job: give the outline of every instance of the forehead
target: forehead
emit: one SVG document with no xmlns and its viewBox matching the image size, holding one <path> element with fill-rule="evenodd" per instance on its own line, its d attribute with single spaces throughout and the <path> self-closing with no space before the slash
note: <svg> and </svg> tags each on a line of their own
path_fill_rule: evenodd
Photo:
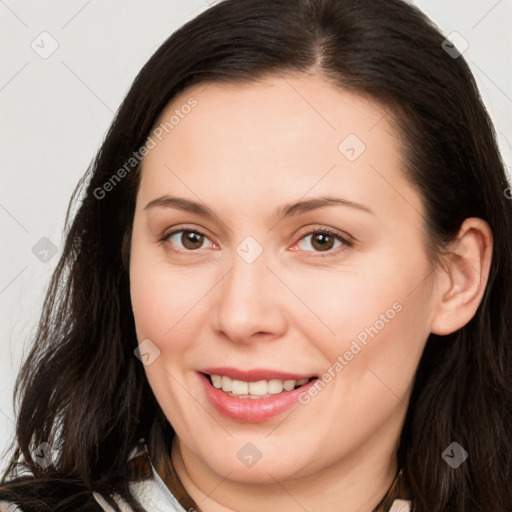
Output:
<svg viewBox="0 0 512 512">
<path fill-rule="evenodd" d="M 291 159 L 297 152 L 302 141 L 316 146 L 315 142 L 324 142 L 339 151 L 338 145 L 347 135 L 356 134 L 364 145 L 375 140 L 374 135 L 382 136 L 387 131 L 389 145 L 398 150 L 397 135 L 390 127 L 390 116 L 386 109 L 378 103 L 340 88 L 315 75 L 298 75 L 270 77 L 249 83 L 212 83 L 198 84 L 183 91 L 171 101 L 160 115 L 157 125 L 163 125 L 173 118 L 172 130 L 175 136 L 191 137 L 205 145 L 210 139 L 216 143 L 228 136 L 233 143 L 243 143 L 247 147 L 263 143 L 267 146 L 267 154 L 278 146 L 282 153 L 291 148 L 294 152 L 287 154 Z M 198 105 L 192 110 L 187 105 L 193 100 Z M 376 125 L 380 125 L 380 130 L 372 134 Z"/>
<path fill-rule="evenodd" d="M 156 194 L 167 186 L 191 193 L 229 197 L 235 191 L 249 200 L 251 194 L 273 189 L 278 191 L 281 200 L 316 192 L 321 194 L 340 187 L 354 201 L 373 200 L 377 196 L 391 204 L 397 200 L 397 194 L 421 207 L 403 172 L 404 162 L 401 140 L 386 109 L 376 102 L 334 86 L 318 76 L 304 75 L 292 75 L 279 77 L 270 77 L 254 83 L 201 83 L 184 90 L 169 103 L 160 115 L 155 128 L 164 127 L 155 146 L 144 159 L 140 192 L 146 195 Z"/>
</svg>

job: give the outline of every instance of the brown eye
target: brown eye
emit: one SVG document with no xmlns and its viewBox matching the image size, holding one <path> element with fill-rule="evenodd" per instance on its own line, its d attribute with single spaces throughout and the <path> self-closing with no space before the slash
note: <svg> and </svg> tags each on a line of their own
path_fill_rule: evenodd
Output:
<svg viewBox="0 0 512 512">
<path fill-rule="evenodd" d="M 341 236 L 333 232 L 326 230 L 316 230 L 318 231 L 313 231 L 303 236 L 299 241 L 299 248 L 304 251 L 309 252 L 328 252 L 334 249 L 336 249 L 342 246 L 346 246 L 350 247 L 351 244 Z"/>
<path fill-rule="evenodd" d="M 194 251 L 208 246 L 204 242 L 210 243 L 210 248 L 215 245 L 203 234 L 197 231 L 181 229 L 173 232 L 166 236 L 164 239 L 176 252 L 185 252 Z"/>
<path fill-rule="evenodd" d="M 323 233 L 317 233 L 312 239 L 311 244 L 314 248 L 320 251 L 328 250 L 332 248 L 334 244 L 334 238 L 330 235 Z"/>
<path fill-rule="evenodd" d="M 202 246 L 204 239 L 204 235 L 191 231 L 184 231 L 181 237 L 181 241 L 184 247 L 191 250 L 200 248 Z"/>
</svg>

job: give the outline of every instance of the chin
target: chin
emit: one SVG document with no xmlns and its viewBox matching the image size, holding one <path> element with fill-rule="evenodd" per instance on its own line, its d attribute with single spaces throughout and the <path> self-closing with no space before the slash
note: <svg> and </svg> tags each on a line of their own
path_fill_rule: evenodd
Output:
<svg viewBox="0 0 512 512">
<path fill-rule="evenodd" d="M 306 475 L 310 472 L 304 467 L 302 462 L 291 460 L 288 455 L 292 449 L 287 449 L 277 453 L 268 451 L 266 457 L 264 446 L 259 454 L 250 442 L 241 443 L 242 449 L 231 452 L 231 450 L 225 450 L 217 454 L 210 451 L 203 460 L 209 468 L 217 474 L 223 476 L 228 475 L 229 480 L 237 483 L 268 484 L 291 479 Z M 226 456 L 226 452 L 231 454 Z"/>
</svg>

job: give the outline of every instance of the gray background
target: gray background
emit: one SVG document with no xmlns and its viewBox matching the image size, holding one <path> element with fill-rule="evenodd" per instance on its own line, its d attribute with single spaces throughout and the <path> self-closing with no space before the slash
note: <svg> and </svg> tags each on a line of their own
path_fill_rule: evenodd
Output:
<svg viewBox="0 0 512 512">
<path fill-rule="evenodd" d="M 0 0 L 0 43 L 2 47 L 2 63 L 0 67 L 0 117 L 1 155 L 0 219 L 2 242 L 0 273 L 1 332 L 0 339 L 0 450 L 6 447 L 14 428 L 12 393 L 14 381 L 40 313 L 44 289 L 57 262 L 61 246 L 64 216 L 73 188 L 98 149 L 116 110 L 140 68 L 170 33 L 214 2 L 205 0 L 109 0 L 47 0 L 43 3 L 19 0 Z M 464 54 L 476 76 L 483 98 L 494 121 L 505 161 L 510 170 L 512 159 L 512 0 L 419 0 L 415 3 L 432 18 L 446 35 L 456 31 L 470 44 Z M 0 469 L 5 464 L 0 451 Z"/>
</svg>

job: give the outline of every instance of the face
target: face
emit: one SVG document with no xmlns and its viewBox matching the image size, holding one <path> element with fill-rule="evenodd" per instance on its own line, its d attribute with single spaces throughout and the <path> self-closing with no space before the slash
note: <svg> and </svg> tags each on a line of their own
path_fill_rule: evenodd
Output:
<svg viewBox="0 0 512 512">
<path fill-rule="evenodd" d="M 153 138 L 156 143 L 144 159 L 133 227 L 130 266 L 131 294 L 138 339 L 148 353 L 145 370 L 157 400 L 175 430 L 183 450 L 209 470 L 239 482 L 264 482 L 309 476 L 347 460 L 357 464 L 368 453 L 396 446 L 417 366 L 427 338 L 431 319 L 432 268 L 425 251 L 422 199 L 405 177 L 400 141 L 382 107 L 327 83 L 316 75 L 269 78 L 254 84 L 201 84 L 184 91 L 167 106 L 157 125 L 174 115 L 180 120 Z"/>
</svg>

